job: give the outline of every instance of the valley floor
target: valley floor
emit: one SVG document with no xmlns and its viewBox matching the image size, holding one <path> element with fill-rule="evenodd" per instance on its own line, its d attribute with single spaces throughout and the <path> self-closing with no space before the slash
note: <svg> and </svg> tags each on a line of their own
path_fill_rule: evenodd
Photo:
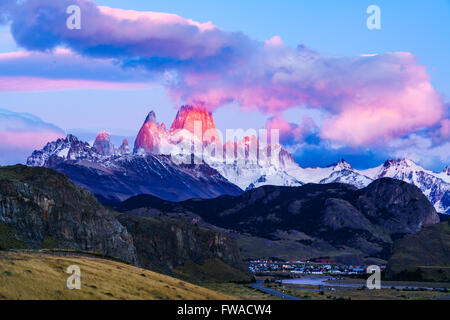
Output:
<svg viewBox="0 0 450 320">
<path fill-rule="evenodd" d="M 119 262 L 81 254 L 71 253 L 52 253 L 12 252 L 0 251 L 0 299 L 17 300 L 109 300 L 117 299 L 128 300 L 226 300 L 234 299 L 245 300 L 265 300 L 280 299 L 279 295 L 270 294 L 246 284 L 203 282 L 195 284 Z M 363 281 L 355 279 L 341 280 L 343 283 L 355 285 L 354 287 L 319 287 L 315 285 L 293 284 L 280 283 L 271 281 L 263 283 L 264 278 L 259 278 L 259 284 L 274 291 L 303 300 L 393 300 L 450 299 L 450 293 L 444 291 L 418 290 L 404 289 L 404 287 L 416 287 L 450 288 L 450 284 L 401 282 L 383 282 L 383 286 L 388 286 L 380 290 L 365 290 Z M 70 274 L 66 273 L 67 267 L 77 265 L 81 271 L 81 290 L 67 290 L 66 282 Z M 396 289 L 390 288 L 392 284 Z"/>
<path fill-rule="evenodd" d="M 400 281 L 382 281 L 382 290 L 367 290 L 365 281 L 356 279 L 344 279 L 334 283 L 337 285 L 324 286 L 301 284 L 294 284 L 274 282 L 264 283 L 264 286 L 282 293 L 291 296 L 304 300 L 450 300 L 450 283 L 432 283 Z M 422 288 L 437 288 L 434 290 L 426 290 Z"/>
</svg>

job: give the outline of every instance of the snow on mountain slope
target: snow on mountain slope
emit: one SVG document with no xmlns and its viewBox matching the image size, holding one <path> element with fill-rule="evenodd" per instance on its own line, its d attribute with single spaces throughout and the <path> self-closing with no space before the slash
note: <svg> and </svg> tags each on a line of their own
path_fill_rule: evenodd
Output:
<svg viewBox="0 0 450 320">
<path fill-rule="evenodd" d="M 358 173 L 343 159 L 337 163 L 324 168 L 317 167 L 309 168 L 302 168 L 299 166 L 291 167 L 286 170 L 288 174 L 305 183 L 321 183 L 321 181 L 327 180 L 326 184 L 327 183 L 338 182 L 332 179 L 339 179 L 341 172 L 346 171 L 350 171 L 354 172 L 355 179 Z"/>
<path fill-rule="evenodd" d="M 156 115 L 154 111 L 151 111 L 146 118 L 135 140 L 134 153 L 147 153 L 162 154 L 164 149 L 168 143 L 169 135 L 164 124 L 159 124 L 156 119 Z"/>
<path fill-rule="evenodd" d="M 240 187 L 243 190 L 247 190 L 257 188 L 265 185 L 288 186 L 300 186 L 304 184 L 285 172 L 272 165 L 268 166 L 263 166 L 254 161 L 235 161 L 230 164 L 216 161 L 212 162 L 207 162 L 208 164 L 222 174 L 226 179 Z"/>
<path fill-rule="evenodd" d="M 373 180 L 366 176 L 359 174 L 353 170 L 345 169 L 340 171 L 334 171 L 329 177 L 324 179 L 320 181 L 320 184 L 335 183 L 344 183 L 349 184 L 361 189 L 369 185 Z"/>
<path fill-rule="evenodd" d="M 246 189 L 247 190 L 258 188 L 265 185 L 280 186 L 294 187 L 303 185 L 303 183 L 288 175 L 282 171 L 278 171 L 272 167 L 270 168 L 266 168 L 260 173 L 260 177 L 252 182 Z M 265 173 L 266 170 L 269 173 Z"/>
<path fill-rule="evenodd" d="M 419 187 L 435 207 L 438 212 L 445 213 L 450 213 L 450 182 L 450 170 L 448 166 L 442 173 L 437 173 L 427 170 L 410 160 L 406 159 L 390 160 L 377 167 L 364 170 L 356 170 L 343 160 L 334 165 L 324 168 L 317 167 L 313 168 L 292 167 L 286 170 L 289 175 L 304 183 L 319 183 L 321 184 L 338 182 L 350 184 L 358 188 L 365 187 L 375 180 L 386 177 L 404 181 Z"/>
<path fill-rule="evenodd" d="M 438 177 L 445 181 L 445 182 L 450 183 L 450 166 L 448 166 L 440 173 L 436 174 L 437 176 Z"/>
<path fill-rule="evenodd" d="M 76 137 L 69 135 L 68 137 L 47 144 L 42 150 L 36 151 L 28 158 L 27 165 L 44 167 L 53 169 L 65 174 L 74 182 L 86 188 L 98 196 L 100 200 L 106 203 L 122 201 L 132 196 L 143 194 L 151 194 L 164 199 L 174 201 L 180 201 L 195 198 L 213 198 L 222 195 L 240 195 L 243 191 L 227 180 L 218 172 L 206 164 L 178 164 L 173 162 L 170 156 L 165 155 L 147 154 L 143 155 L 135 154 L 129 154 L 121 155 L 117 153 L 107 156 L 98 153 L 97 148 L 91 147 L 88 143 L 80 141 Z"/>
<path fill-rule="evenodd" d="M 366 170 L 359 171 L 360 174 L 367 176 L 374 180 L 385 177 L 401 180 L 412 184 L 420 188 L 430 201 L 434 205 L 438 211 L 443 213 L 447 212 L 450 208 L 446 203 L 441 201 L 450 191 L 450 184 L 448 181 L 448 172 L 436 173 L 425 169 L 411 160 L 405 159 L 400 159 L 398 160 L 388 160 L 382 165 L 378 167 Z"/>
<path fill-rule="evenodd" d="M 196 161 L 194 166 L 204 165 L 220 175 L 223 180 L 243 190 L 247 190 L 266 185 L 285 186 L 299 186 L 309 183 L 325 184 L 330 183 L 346 183 L 362 189 L 378 178 L 389 177 L 413 184 L 420 188 L 440 213 L 450 212 L 450 167 L 445 168 L 440 174 L 425 169 L 410 160 L 389 160 L 377 167 L 364 170 L 357 170 L 344 160 L 325 168 L 316 167 L 310 168 L 302 168 L 295 161 L 292 155 L 279 144 L 265 144 L 255 136 L 238 137 L 222 144 L 211 113 L 204 106 L 182 106 L 169 131 L 164 124 L 159 124 L 153 111 L 149 113 L 137 136 L 133 154 L 126 140 L 119 149 L 111 144 L 108 133 L 104 132 L 99 134 L 93 146 L 72 136 L 49 143 L 42 150 L 34 152 L 28 160 L 28 165 L 55 167 L 63 163 L 80 165 L 105 174 L 122 170 L 125 162 L 119 158 L 127 156 L 123 159 L 147 159 L 151 155 L 151 163 L 159 163 L 166 169 L 174 165 L 181 170 L 187 170 L 188 167 L 180 165 L 183 159 L 191 160 L 192 153 Z M 144 175 L 150 171 L 164 180 L 164 173 L 154 171 L 140 160 L 134 163 L 146 167 Z M 219 186 L 215 192 L 205 194 L 218 194 L 226 189 L 225 193 L 234 191 L 227 186 L 223 190 Z M 193 173 L 203 177 L 203 173 L 194 170 Z M 199 196 L 203 193 L 198 190 L 194 193 Z M 161 159 L 171 158 L 171 163 Z M 204 187 L 208 187 L 207 182 Z"/>
<path fill-rule="evenodd" d="M 51 157 L 56 157 L 64 160 L 87 159 L 91 161 L 95 161 L 101 157 L 101 155 L 95 152 L 91 147 L 89 143 L 78 140 L 78 138 L 72 135 L 68 135 L 65 139 L 59 139 L 53 142 L 49 142 L 42 150 L 38 150 L 34 151 L 27 161 L 27 165 L 43 167 L 49 162 Z"/>
<path fill-rule="evenodd" d="M 258 187 L 264 185 L 299 186 L 303 184 L 283 170 L 290 168 L 299 168 L 291 154 L 280 145 L 263 145 L 256 136 L 246 136 L 235 142 L 229 141 L 223 145 L 219 138 L 212 114 L 202 106 L 182 106 L 173 123 L 170 131 L 163 129 L 157 121 L 155 113 L 151 111 L 140 130 L 135 143 L 135 153 L 140 155 L 151 154 L 161 154 L 175 156 L 181 159 L 193 153 L 196 160 L 203 161 L 216 170 L 229 181 L 244 190 Z M 219 149 L 214 150 L 214 146 Z"/>
<path fill-rule="evenodd" d="M 110 139 L 110 135 L 106 131 L 102 131 L 104 132 L 99 133 L 93 145 L 93 147 L 97 153 L 103 156 L 110 156 L 114 154 L 115 152 L 115 148 L 113 144 L 111 143 Z"/>
</svg>

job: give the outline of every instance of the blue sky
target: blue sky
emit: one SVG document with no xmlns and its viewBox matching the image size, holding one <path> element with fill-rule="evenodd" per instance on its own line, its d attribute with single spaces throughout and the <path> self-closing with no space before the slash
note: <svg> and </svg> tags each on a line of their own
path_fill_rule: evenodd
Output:
<svg viewBox="0 0 450 320">
<path fill-rule="evenodd" d="M 392 52 L 410 52 L 418 58 L 418 63 L 425 65 L 433 86 L 446 102 L 450 101 L 450 0 L 420 1 L 303 1 L 281 0 L 277 1 L 237 0 L 222 1 L 192 0 L 155 0 L 149 1 L 127 0 L 96 0 L 97 5 L 137 10 L 175 13 L 185 18 L 201 22 L 212 22 L 223 31 L 239 31 L 256 40 L 263 41 L 277 35 L 290 47 L 305 45 L 322 54 L 333 56 L 354 56 L 365 54 Z M 170 125 L 176 113 L 175 103 L 161 86 L 153 85 L 146 88 L 126 90 L 80 90 L 29 92 L 0 92 L 0 108 L 18 112 L 29 112 L 65 130 L 77 133 L 86 132 L 98 132 L 105 129 L 116 135 L 131 137 L 137 132 L 146 114 L 152 109 L 156 110 L 159 120 Z M 387 157 L 393 157 L 399 155 L 382 149 L 338 147 L 329 148 L 322 145 L 310 145 L 296 152 L 296 159 L 302 165 L 326 165 L 345 157 L 356 167 L 362 168 L 377 165 Z M 269 116 L 258 112 L 245 113 L 236 106 L 218 109 L 214 115 L 219 129 L 234 127 L 245 128 L 263 127 Z M 371 31 L 366 28 L 366 8 L 374 3 L 381 8 L 382 30 Z M 14 43 L 7 27 L 0 27 L 0 52 L 10 52 L 21 50 Z M 289 121 L 295 122 L 305 114 L 320 122 L 320 114 L 306 110 L 295 110 L 284 112 Z M 441 170 L 447 163 L 434 154 L 432 159 L 422 163 L 435 170 Z"/>
<path fill-rule="evenodd" d="M 241 31 L 255 39 L 263 41 L 278 34 L 286 44 L 294 47 L 300 44 L 304 44 L 320 52 L 335 55 L 352 55 L 398 51 L 408 51 L 419 57 L 421 63 L 426 64 L 436 89 L 450 97 L 450 82 L 448 78 L 450 71 L 450 0 L 436 0 L 430 1 L 408 0 L 385 1 L 373 0 L 323 0 L 319 1 L 305 0 L 250 0 L 242 1 L 236 0 L 222 1 L 200 0 L 187 1 L 183 0 L 157 0 L 147 1 L 131 0 L 127 1 L 117 0 L 95 1 L 101 5 L 138 10 L 157 11 L 174 13 L 201 22 L 211 21 L 225 31 Z M 371 4 L 379 5 L 382 15 L 382 30 L 369 31 L 366 26 L 367 14 L 366 9 Z"/>
</svg>

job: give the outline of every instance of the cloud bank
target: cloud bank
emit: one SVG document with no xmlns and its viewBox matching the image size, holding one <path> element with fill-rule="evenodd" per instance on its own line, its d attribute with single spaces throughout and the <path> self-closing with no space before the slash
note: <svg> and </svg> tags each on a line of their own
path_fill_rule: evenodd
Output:
<svg viewBox="0 0 450 320">
<path fill-rule="evenodd" d="M 226 104 L 237 103 L 243 108 L 262 112 L 280 118 L 275 120 L 286 129 L 286 124 L 280 115 L 287 109 L 305 106 L 319 108 L 326 113 L 326 118 L 320 128 L 319 137 L 352 146 L 381 146 L 389 141 L 438 124 L 443 120 L 445 109 L 440 96 L 431 85 L 425 66 L 419 65 L 416 58 L 410 53 L 398 52 L 350 57 L 337 57 L 323 55 L 304 46 L 289 48 L 278 35 L 264 42 L 255 41 L 241 33 L 224 32 L 210 22 L 200 23 L 170 14 L 116 9 L 96 6 L 92 0 L 29 0 L 21 4 L 7 0 L 3 6 L 4 15 L 11 24 L 11 31 L 16 43 L 28 50 L 48 52 L 60 47 L 65 47 L 83 56 L 98 59 L 111 59 L 124 68 L 147 73 L 161 78 L 170 95 L 179 103 L 201 103 L 213 110 Z M 66 8 L 73 4 L 80 6 L 82 14 L 82 30 L 70 30 L 66 28 Z M 284 129 L 286 140 L 302 140 L 302 129 L 297 128 L 293 132 Z M 449 123 L 443 122 L 442 129 L 445 135 Z"/>
<path fill-rule="evenodd" d="M 24 51 L 20 52 L 0 53 L 0 91 L 39 91 L 73 89 L 131 89 L 149 87 L 149 74 L 144 70 L 139 70 L 125 69 L 120 66 L 112 59 L 101 59 L 87 58 L 80 55 L 69 50 L 57 49 L 52 52 L 34 52 Z"/>
<path fill-rule="evenodd" d="M 29 156 L 34 150 L 43 148 L 48 141 L 52 141 L 65 136 L 64 131 L 54 125 L 44 122 L 39 118 L 30 114 L 24 113 L 18 113 L 3 109 L 0 109 L 0 162 L 3 164 L 8 164 L 23 163 L 27 156 Z"/>
</svg>

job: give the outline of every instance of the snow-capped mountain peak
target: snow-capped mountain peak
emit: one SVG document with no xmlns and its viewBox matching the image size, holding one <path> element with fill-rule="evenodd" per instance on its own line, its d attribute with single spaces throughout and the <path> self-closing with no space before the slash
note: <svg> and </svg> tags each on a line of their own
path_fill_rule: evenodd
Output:
<svg viewBox="0 0 450 320">
<path fill-rule="evenodd" d="M 109 133 L 105 131 L 102 131 L 102 132 L 98 134 L 94 143 L 93 147 L 97 152 L 98 153 L 103 156 L 110 156 L 114 154 L 114 146 L 111 142 Z"/>
<path fill-rule="evenodd" d="M 372 178 L 373 179 L 377 179 L 382 177 L 399 178 L 402 180 L 405 178 L 411 179 L 413 175 L 417 172 L 426 172 L 432 174 L 432 172 L 425 169 L 413 161 L 408 159 L 391 159 L 388 160 L 380 166 L 372 169 L 362 170 L 360 172 Z"/>
<path fill-rule="evenodd" d="M 165 126 L 161 125 L 157 122 L 156 115 L 154 111 L 150 111 L 143 124 L 135 140 L 134 153 L 141 153 L 160 154 L 167 144 L 168 144 L 169 134 L 166 129 Z"/>
<path fill-rule="evenodd" d="M 155 111 L 151 110 L 153 111 L 150 111 L 146 118 L 144 122 L 144 124 L 148 122 L 152 122 L 154 123 L 158 122 L 156 120 L 156 115 Z"/>
<path fill-rule="evenodd" d="M 201 141 L 203 141 L 203 145 L 213 142 L 221 143 L 213 118 L 212 113 L 208 111 L 204 105 L 198 104 L 200 105 L 186 105 L 181 107 L 178 112 L 175 118 L 171 127 L 170 131 L 173 132 L 181 130 L 186 130 L 188 131 Z M 199 128 L 196 127 L 198 124 Z"/>
<path fill-rule="evenodd" d="M 333 169 L 333 171 L 350 170 L 353 170 L 352 166 L 347 162 L 343 159 L 340 160 L 340 161 L 328 167 L 332 167 Z"/>
<path fill-rule="evenodd" d="M 34 166 L 43 166 L 50 161 L 50 158 L 54 157 L 66 161 L 72 161 L 76 159 L 89 159 L 94 161 L 100 157 L 91 147 L 89 143 L 78 140 L 78 138 L 73 135 L 69 134 L 66 138 L 47 143 L 47 145 L 41 150 L 37 150 L 33 152 L 31 156 L 27 160 L 27 165 Z"/>
<path fill-rule="evenodd" d="M 449 183 L 450 183 L 450 166 L 446 166 L 446 167 L 439 175 L 443 180 Z"/>
<path fill-rule="evenodd" d="M 266 144 L 255 136 L 240 137 L 238 141 L 228 141 L 224 146 L 219 139 L 212 114 L 203 105 L 185 106 L 180 108 L 170 130 L 167 130 L 164 124 L 159 124 L 154 111 L 149 112 L 135 140 L 134 152 L 132 155 L 126 139 L 120 148 L 116 148 L 111 144 L 109 134 L 104 131 L 97 136 L 92 148 L 87 144 L 70 135 L 65 138 L 47 144 L 42 150 L 34 152 L 28 159 L 28 165 L 41 166 L 51 163 L 86 161 L 90 163 L 101 163 L 105 166 L 116 163 L 117 158 L 125 157 L 131 161 L 148 156 L 163 156 L 168 159 L 173 155 L 194 154 L 195 163 L 203 163 L 214 169 L 224 178 L 241 189 L 245 190 L 267 185 L 290 186 L 299 186 L 306 183 L 343 183 L 350 184 L 358 188 L 364 188 L 376 179 L 387 177 L 405 181 L 419 187 L 439 212 L 448 212 L 450 207 L 450 167 L 445 168 L 444 172 L 436 173 L 425 169 L 413 161 L 406 159 L 389 160 L 377 167 L 364 170 L 356 170 L 343 159 L 336 163 L 327 167 L 302 168 L 295 161 L 292 155 L 279 144 Z M 213 144 L 204 143 L 204 134 L 218 136 L 214 143 L 222 152 L 208 154 L 205 150 Z M 195 146 L 200 144 L 200 155 Z M 201 127 L 196 127 L 196 123 L 200 122 Z"/>
<path fill-rule="evenodd" d="M 398 159 L 396 160 L 390 159 L 380 166 L 375 168 L 359 171 L 359 173 L 367 176 L 374 180 L 386 177 L 404 181 L 419 187 L 438 211 L 443 212 L 448 211 L 450 207 L 443 205 L 441 201 L 450 191 L 450 183 L 445 173 L 436 173 L 430 170 L 425 169 L 413 161 L 408 159 Z"/>
<path fill-rule="evenodd" d="M 120 146 L 118 150 L 120 155 L 130 154 L 131 153 L 131 149 L 130 149 L 128 140 L 126 139 L 124 139 L 121 146 Z"/>
</svg>

